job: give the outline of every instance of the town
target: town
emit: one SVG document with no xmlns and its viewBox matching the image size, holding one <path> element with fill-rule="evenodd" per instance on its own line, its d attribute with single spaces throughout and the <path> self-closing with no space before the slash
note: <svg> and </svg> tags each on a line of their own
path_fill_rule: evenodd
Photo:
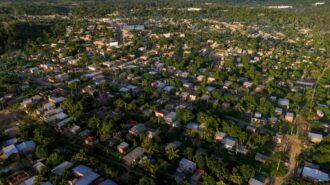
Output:
<svg viewBox="0 0 330 185">
<path fill-rule="evenodd" d="M 77 11 L 45 14 L 29 13 L 36 6 L 34 11 L 43 6 L 36 4 L 21 8 L 14 19 L 24 26 L 15 28 L 42 34 L 36 40 L 28 39 L 21 48 L 10 49 L 2 48 L 0 71 L 0 147 L 0 184 L 19 185 L 47 185 L 68 184 L 72 185 L 161 184 L 221 185 L 230 184 L 264 185 L 269 184 L 302 184 L 329 183 L 330 163 L 330 108 L 330 65 L 329 61 L 330 37 L 325 31 L 330 25 L 323 25 L 328 19 L 321 17 L 319 31 L 310 25 L 307 19 L 294 22 L 299 14 L 291 14 L 286 11 L 301 8 L 294 5 L 273 5 L 257 6 L 252 9 L 247 4 L 236 7 L 230 4 L 180 1 L 177 8 L 171 3 L 162 2 L 154 4 L 148 1 L 139 2 L 132 0 L 132 5 L 114 1 L 95 2 L 100 12 L 93 14 L 92 4 L 79 3 L 70 5 L 63 3 L 63 7 L 80 6 L 87 16 L 83 16 Z M 329 12 L 330 6 L 322 1 L 308 4 L 317 11 Z M 51 26 L 38 31 L 30 30 L 33 24 Z M 8 3 L 0 6 L 15 6 Z"/>
</svg>

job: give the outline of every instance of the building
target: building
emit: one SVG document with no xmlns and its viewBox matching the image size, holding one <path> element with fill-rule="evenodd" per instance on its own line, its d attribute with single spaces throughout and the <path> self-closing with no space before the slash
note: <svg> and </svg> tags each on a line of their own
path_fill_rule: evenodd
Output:
<svg viewBox="0 0 330 185">
<path fill-rule="evenodd" d="M 126 153 L 127 149 L 129 148 L 129 144 L 125 142 L 123 142 L 117 146 L 118 153 L 119 152 L 122 154 Z"/>
<path fill-rule="evenodd" d="M 144 124 L 140 123 L 141 124 L 138 124 L 132 127 L 129 131 L 129 133 L 135 136 L 137 136 L 141 133 L 145 132 L 147 129 Z"/>
<path fill-rule="evenodd" d="M 70 169 L 73 165 L 73 163 L 72 162 L 64 161 L 64 162 L 55 167 L 51 170 L 51 172 L 59 176 L 61 176 L 63 172 L 67 169 Z"/>
<path fill-rule="evenodd" d="M 255 156 L 255 160 L 261 162 L 261 163 L 265 163 L 267 161 L 268 157 L 262 154 L 257 152 Z"/>
<path fill-rule="evenodd" d="M 164 117 L 165 121 L 169 124 L 172 124 L 176 119 L 176 113 L 175 112 L 171 112 L 169 113 Z"/>
<path fill-rule="evenodd" d="M 290 112 L 287 112 L 285 116 L 285 120 L 290 123 L 292 123 L 294 120 L 294 113 Z"/>
<path fill-rule="evenodd" d="M 100 175 L 94 172 L 91 172 L 82 177 L 77 180 L 79 181 L 76 181 L 75 185 L 89 185 L 99 177 L 100 177 Z"/>
<path fill-rule="evenodd" d="M 187 173 L 193 173 L 196 169 L 196 163 L 193 162 L 185 158 L 182 158 L 179 163 L 179 165 L 180 169 Z"/>
<path fill-rule="evenodd" d="M 309 132 L 308 135 L 309 140 L 314 143 L 320 143 L 322 141 L 323 137 L 323 135 L 315 133 Z"/>
<path fill-rule="evenodd" d="M 328 174 L 323 172 L 319 170 L 308 167 L 304 167 L 303 169 L 302 176 L 306 179 L 310 180 L 316 183 L 317 182 L 324 182 L 329 181 L 329 176 Z"/>
<path fill-rule="evenodd" d="M 254 178 L 250 178 L 249 182 L 247 183 L 250 185 L 263 185 L 264 183 Z"/>
<path fill-rule="evenodd" d="M 233 138 L 229 137 L 225 137 L 222 141 L 221 143 L 223 144 L 225 148 L 229 150 L 233 150 L 237 143 L 237 140 Z"/>
<path fill-rule="evenodd" d="M 133 162 L 137 162 L 135 161 L 142 156 L 144 152 L 142 147 L 136 147 L 135 149 L 123 157 L 123 161 L 124 160 L 126 164 L 131 165 L 135 163 Z"/>
<path fill-rule="evenodd" d="M 86 175 L 92 172 L 93 170 L 90 168 L 84 165 L 81 165 L 74 167 L 72 170 L 75 175 L 81 177 Z"/>
<path fill-rule="evenodd" d="M 227 135 L 226 133 L 222 132 L 217 132 L 215 135 L 215 141 L 218 142 L 222 141 Z"/>
<path fill-rule="evenodd" d="M 14 172 L 14 173 L 7 177 L 7 181 L 9 185 L 18 185 L 26 180 L 30 178 L 30 176 L 27 172 L 23 171 L 17 171 L 19 172 Z"/>
</svg>

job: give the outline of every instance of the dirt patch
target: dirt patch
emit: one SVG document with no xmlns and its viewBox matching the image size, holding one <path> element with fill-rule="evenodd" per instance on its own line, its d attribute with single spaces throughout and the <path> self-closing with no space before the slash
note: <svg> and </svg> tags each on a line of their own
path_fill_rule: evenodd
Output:
<svg viewBox="0 0 330 185">
<path fill-rule="evenodd" d="M 0 111 L 0 129 L 9 128 L 7 127 L 13 126 L 16 122 L 24 117 L 24 116 L 22 112 L 13 111 L 15 112 L 8 110 L 2 110 L 4 111 Z"/>
</svg>

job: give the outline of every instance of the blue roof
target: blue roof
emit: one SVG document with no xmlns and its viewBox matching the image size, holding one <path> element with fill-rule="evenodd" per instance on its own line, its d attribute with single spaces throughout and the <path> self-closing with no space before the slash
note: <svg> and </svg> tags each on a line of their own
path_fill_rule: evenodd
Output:
<svg viewBox="0 0 330 185">
<path fill-rule="evenodd" d="M 73 165 L 73 163 L 71 162 L 66 161 L 62 163 L 52 169 L 51 172 L 57 175 L 62 175 L 62 174 L 66 168 L 67 169 L 68 169 L 72 167 Z"/>
<path fill-rule="evenodd" d="M 191 169 L 195 169 L 196 168 L 196 164 L 193 162 L 185 158 L 183 158 L 180 160 L 180 164 L 190 168 Z"/>
<path fill-rule="evenodd" d="M 16 144 L 16 148 L 17 148 L 19 152 L 23 152 L 31 150 L 34 150 L 36 146 L 37 145 L 33 142 L 35 141 L 30 140 L 32 141 L 26 141 L 21 143 L 17 145 Z"/>
<path fill-rule="evenodd" d="M 118 184 L 113 181 L 108 179 L 106 179 L 106 180 L 99 184 L 100 185 L 116 185 Z"/>
<path fill-rule="evenodd" d="M 18 153 L 18 151 L 16 147 L 14 146 L 16 145 L 11 144 L 13 145 L 10 145 L 2 149 L 2 150 L 7 157 L 11 156 L 13 154 Z"/>
<path fill-rule="evenodd" d="M 84 165 L 80 165 L 72 169 L 73 172 L 80 174 L 84 175 L 83 176 L 88 174 L 93 171 L 92 169 Z"/>
<path fill-rule="evenodd" d="M 94 172 L 90 172 L 89 174 L 82 177 L 76 182 L 76 185 L 88 185 L 98 178 L 100 175 Z"/>
</svg>

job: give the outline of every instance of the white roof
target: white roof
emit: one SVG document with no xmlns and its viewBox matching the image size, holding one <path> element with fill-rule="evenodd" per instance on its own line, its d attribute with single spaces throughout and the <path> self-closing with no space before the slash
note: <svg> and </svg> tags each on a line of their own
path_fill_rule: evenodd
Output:
<svg viewBox="0 0 330 185">
<path fill-rule="evenodd" d="M 316 169 L 311 168 L 307 167 L 304 167 L 303 170 L 303 176 L 309 178 L 311 178 L 317 180 L 321 182 L 327 181 L 329 180 L 329 176 L 328 174 Z"/>
<path fill-rule="evenodd" d="M 309 132 L 308 134 L 308 138 L 313 139 L 311 138 L 321 139 L 322 140 L 323 139 L 323 135 L 315 133 Z"/>
<path fill-rule="evenodd" d="M 18 153 L 18 151 L 16 147 L 14 147 L 16 146 L 12 144 L 8 146 L 3 148 L 2 150 L 6 155 L 8 157 L 12 155 L 13 154 Z"/>
<path fill-rule="evenodd" d="M 253 178 L 250 178 L 249 183 L 249 185 L 263 185 L 263 183 Z"/>
<path fill-rule="evenodd" d="M 31 185 L 35 184 L 33 183 L 35 178 L 37 177 L 35 176 L 34 176 L 30 178 L 26 180 L 25 180 L 23 184 L 26 185 Z"/>
</svg>

